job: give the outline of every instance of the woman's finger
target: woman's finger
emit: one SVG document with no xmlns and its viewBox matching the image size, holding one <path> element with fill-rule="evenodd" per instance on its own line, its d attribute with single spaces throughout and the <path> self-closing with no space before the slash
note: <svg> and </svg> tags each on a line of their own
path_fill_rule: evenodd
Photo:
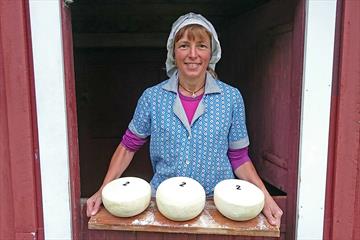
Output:
<svg viewBox="0 0 360 240">
<path fill-rule="evenodd" d="M 276 226 L 280 227 L 281 222 L 281 218 L 283 214 L 282 210 L 280 209 L 276 211 L 275 210 L 274 218 L 275 216 Z"/>
<path fill-rule="evenodd" d="M 87 210 L 86 212 L 88 217 L 92 216 L 91 215 L 92 210 L 93 212 L 94 202 L 94 201 L 92 197 L 88 199 L 87 202 Z"/>
<path fill-rule="evenodd" d="M 263 210 L 263 213 L 267 219 L 267 220 L 271 225 L 275 225 L 276 224 L 276 220 L 273 215 L 270 209 L 268 208 L 267 208 Z"/>
<path fill-rule="evenodd" d="M 97 213 L 102 202 L 100 197 L 96 198 L 96 199 L 94 203 L 93 210 L 92 208 L 91 214 L 92 216 L 96 214 Z"/>
</svg>

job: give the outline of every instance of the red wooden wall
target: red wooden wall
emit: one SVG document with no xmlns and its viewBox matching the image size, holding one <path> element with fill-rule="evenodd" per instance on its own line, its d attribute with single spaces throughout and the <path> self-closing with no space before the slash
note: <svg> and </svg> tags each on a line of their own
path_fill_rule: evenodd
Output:
<svg viewBox="0 0 360 240">
<path fill-rule="evenodd" d="M 12 0 L 10 1 L 0 1 L 0 203 L 0 239 L 43 239 L 43 226 L 41 202 L 41 194 L 38 145 L 36 119 L 33 74 L 28 1 L 24 0 Z"/>
<path fill-rule="evenodd" d="M 325 214 L 324 239 L 345 239 L 352 240 L 359 239 L 360 233 L 360 120 L 360 9 L 360 1 L 343 0 L 338 2 L 334 73 L 334 78 L 332 92 L 329 151 L 327 181 Z"/>
</svg>

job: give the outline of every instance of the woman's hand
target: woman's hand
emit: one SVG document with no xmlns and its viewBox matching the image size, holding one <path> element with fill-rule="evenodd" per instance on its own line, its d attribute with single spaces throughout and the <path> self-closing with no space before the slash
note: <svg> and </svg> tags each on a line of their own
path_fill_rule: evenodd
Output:
<svg viewBox="0 0 360 240">
<path fill-rule="evenodd" d="M 133 158 L 135 152 L 133 152 L 129 150 L 120 143 L 112 157 L 108 170 L 102 185 L 98 191 L 92 196 L 87 200 L 87 216 L 89 217 L 95 215 L 99 210 L 99 208 L 102 202 L 101 193 L 103 188 L 106 184 L 119 177 L 120 177 L 123 172 L 128 166 Z"/>
<path fill-rule="evenodd" d="M 265 202 L 264 206 L 263 211 L 262 211 L 265 216 L 270 224 L 275 226 L 280 227 L 281 221 L 281 217 L 283 214 L 283 212 L 276 203 L 271 196 L 267 193 L 265 193 Z"/>
<path fill-rule="evenodd" d="M 86 212 L 88 217 L 90 217 L 96 214 L 99 210 L 100 206 L 102 202 L 101 193 L 102 189 L 101 189 L 98 191 L 92 196 L 87 200 L 87 212 Z"/>
<path fill-rule="evenodd" d="M 250 182 L 254 184 L 262 190 L 265 196 L 265 202 L 264 206 L 263 211 L 262 211 L 265 216 L 270 224 L 276 226 L 280 227 L 281 219 L 281 217 L 283 213 L 271 196 L 268 192 L 262 181 L 258 175 L 251 161 L 249 161 L 239 166 L 235 171 L 235 175 L 240 179 L 242 179 Z"/>
</svg>

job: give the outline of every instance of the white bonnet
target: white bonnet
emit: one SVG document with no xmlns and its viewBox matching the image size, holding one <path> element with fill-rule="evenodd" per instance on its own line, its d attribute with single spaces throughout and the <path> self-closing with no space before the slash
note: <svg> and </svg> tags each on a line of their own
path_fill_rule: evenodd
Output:
<svg viewBox="0 0 360 240">
<path fill-rule="evenodd" d="M 212 53 L 211 58 L 209 63 L 209 67 L 214 71 L 216 63 L 220 60 L 221 56 L 221 49 L 217 34 L 212 24 L 205 18 L 201 15 L 190 12 L 190 13 L 184 15 L 180 17 L 173 23 L 172 28 L 167 41 L 167 48 L 166 71 L 168 76 L 171 77 L 175 73 L 177 69 L 175 64 L 174 53 L 173 55 L 174 49 L 174 40 L 175 36 L 179 30 L 185 26 L 192 24 L 196 24 L 200 25 L 204 27 L 211 33 L 212 37 Z"/>
</svg>

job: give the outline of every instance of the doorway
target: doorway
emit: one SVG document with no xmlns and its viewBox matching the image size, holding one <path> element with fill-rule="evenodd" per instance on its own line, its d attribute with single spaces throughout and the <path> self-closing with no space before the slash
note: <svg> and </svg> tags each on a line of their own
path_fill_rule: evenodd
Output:
<svg viewBox="0 0 360 240">
<path fill-rule="evenodd" d="M 283 205 L 285 214 L 284 218 L 283 235 L 290 239 L 294 234 L 296 198 L 300 109 L 303 42 L 303 1 L 235 1 L 167 1 L 163 0 L 151 1 L 89 1 L 77 0 L 71 7 L 74 44 L 74 56 L 79 137 L 81 197 L 85 198 L 91 196 L 99 187 L 105 175 L 111 157 L 130 121 L 138 99 L 146 88 L 165 80 L 166 39 L 172 23 L 181 15 L 190 11 L 202 14 L 213 23 L 218 32 L 223 51 L 223 55 L 216 70 L 221 80 L 238 88 L 244 97 L 250 141 L 250 155 L 260 175 L 267 184 L 272 195 L 286 196 Z M 137 154 L 124 175 L 138 176 L 150 181 L 152 173 L 147 144 Z"/>
</svg>

